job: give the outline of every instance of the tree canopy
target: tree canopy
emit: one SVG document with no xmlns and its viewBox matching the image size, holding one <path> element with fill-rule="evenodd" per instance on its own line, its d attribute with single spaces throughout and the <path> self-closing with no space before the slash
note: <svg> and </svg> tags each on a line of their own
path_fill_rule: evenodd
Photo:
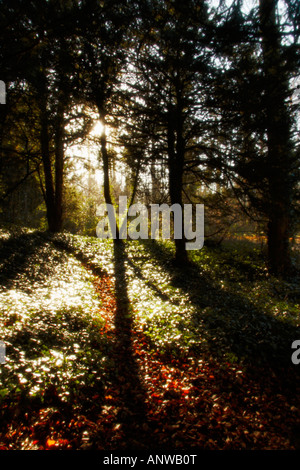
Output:
<svg viewBox="0 0 300 470">
<path fill-rule="evenodd" d="M 280 2 L 273 0 L 262 0 L 251 8 L 242 2 L 181 2 L 175 1 L 122 2 L 90 0 L 61 2 L 53 0 L 26 3 L 16 0 L 1 2 L 1 78 L 7 86 L 7 105 L 1 105 L 1 196 L 4 218 L 13 219 L 11 214 L 14 195 L 26 187 L 37 204 L 32 210 L 35 214 L 44 199 L 48 229 L 53 232 L 62 231 L 66 217 L 66 204 L 69 169 L 67 151 L 74 143 L 87 139 L 96 115 L 104 130 L 98 138 L 99 166 L 103 171 L 104 198 L 107 203 L 113 203 L 116 168 L 122 166 L 127 186 L 121 190 L 135 199 L 148 204 L 164 200 L 171 204 L 202 203 L 206 205 L 206 235 L 210 238 L 219 233 L 221 238 L 238 219 L 254 224 L 255 230 L 266 233 L 268 249 L 268 266 L 273 273 L 284 274 L 291 270 L 290 241 L 299 228 L 299 126 L 298 122 L 299 8 L 297 2 Z M 184 240 L 175 239 L 176 259 L 180 265 L 188 261 Z M 31 214 L 32 223 L 37 224 L 36 216 Z"/>
</svg>

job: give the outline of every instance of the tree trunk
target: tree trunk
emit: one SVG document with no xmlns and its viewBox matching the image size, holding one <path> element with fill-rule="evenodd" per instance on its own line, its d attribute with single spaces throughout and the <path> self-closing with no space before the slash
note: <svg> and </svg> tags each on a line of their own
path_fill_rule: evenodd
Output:
<svg viewBox="0 0 300 470">
<path fill-rule="evenodd" d="M 62 227 L 63 219 L 63 212 L 62 208 L 63 204 L 63 186 L 64 164 L 64 107 L 62 103 L 59 103 L 58 108 L 56 129 L 55 140 L 55 224 L 54 231 L 57 232 L 61 231 Z"/>
<path fill-rule="evenodd" d="M 46 100 L 44 98 L 41 102 L 41 134 L 40 134 L 42 158 L 45 181 L 45 190 L 43 191 L 46 205 L 48 226 L 49 231 L 56 233 L 60 231 L 62 227 L 62 204 L 63 182 L 64 148 L 64 115 L 63 104 L 59 103 L 58 107 L 57 118 L 55 129 L 55 166 L 54 171 L 51 159 L 51 155 L 49 133 L 49 124 L 47 114 Z M 53 170 L 55 175 L 55 180 L 53 176 Z"/>
<path fill-rule="evenodd" d="M 184 237 L 183 216 L 182 190 L 183 184 L 184 153 L 181 130 L 177 118 L 177 123 L 172 108 L 169 112 L 168 125 L 168 158 L 169 180 L 169 189 L 171 205 L 178 204 L 182 207 L 182 237 L 174 240 L 175 244 L 175 264 L 181 267 L 187 264 L 188 260 Z"/>
<path fill-rule="evenodd" d="M 51 160 L 50 147 L 48 126 L 48 122 L 46 105 L 43 101 L 41 104 L 41 132 L 40 136 L 41 142 L 41 147 L 43 166 L 45 181 L 45 189 L 44 194 L 46 206 L 47 215 L 48 227 L 51 232 L 55 232 L 55 196 L 53 180 Z"/>
<path fill-rule="evenodd" d="M 261 29 L 265 88 L 265 102 L 267 141 L 268 177 L 269 206 L 268 211 L 268 230 L 267 234 L 268 246 L 268 259 L 270 272 L 278 276 L 286 276 L 290 269 L 291 263 L 289 247 L 291 199 L 290 179 L 291 145 L 291 124 L 286 102 L 289 92 L 288 78 L 283 66 L 281 54 L 280 34 L 276 20 L 276 0 L 260 0 L 260 21 Z"/>
<path fill-rule="evenodd" d="M 103 131 L 100 137 L 100 142 L 102 159 L 103 167 L 104 191 L 104 196 L 106 204 L 113 206 L 112 201 L 110 189 L 109 163 L 109 155 L 107 149 L 107 141 L 105 131 L 105 114 L 100 109 L 99 113 L 103 126 Z M 109 218 L 112 234 L 115 230 L 116 237 L 115 235 L 115 241 L 119 241 L 119 228 L 116 219 L 114 210 Z"/>
</svg>

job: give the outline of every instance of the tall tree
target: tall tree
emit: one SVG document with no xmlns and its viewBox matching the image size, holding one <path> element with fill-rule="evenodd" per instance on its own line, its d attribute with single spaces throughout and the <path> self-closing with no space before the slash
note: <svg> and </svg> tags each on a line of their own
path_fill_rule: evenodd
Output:
<svg viewBox="0 0 300 470">
<path fill-rule="evenodd" d="M 57 5 L 56 0 L 42 2 L 38 5 L 32 2 L 24 7 L 23 2 L 16 0 L 12 2 L 4 2 L 1 19 L 5 30 L 5 39 L 2 50 L 2 58 L 6 76 L 8 81 L 23 80 L 26 84 L 36 111 L 37 117 L 36 127 L 39 131 L 40 137 L 40 151 L 42 158 L 45 185 L 43 189 L 47 210 L 47 215 L 49 230 L 55 232 L 60 230 L 62 226 L 62 199 L 63 177 L 64 143 L 64 114 L 66 107 L 70 102 L 70 89 L 66 89 L 66 80 L 72 64 L 70 42 L 69 16 L 71 4 Z M 16 18 L 20 21 L 15 25 L 12 18 Z"/>
<path fill-rule="evenodd" d="M 148 123 L 148 138 L 156 143 L 154 150 L 156 155 L 160 155 L 160 162 L 165 160 L 167 164 L 169 201 L 171 205 L 179 204 L 183 210 L 183 177 L 186 167 L 186 157 L 192 146 L 200 152 L 201 140 L 205 135 L 203 117 L 200 112 L 204 92 L 203 77 L 208 70 L 209 54 L 206 32 L 208 18 L 205 2 L 195 2 L 183 3 L 176 0 L 160 2 L 153 1 L 141 5 L 141 15 L 143 28 L 146 32 L 140 43 L 135 60 L 136 74 L 137 79 L 132 84 L 132 93 L 136 98 L 137 114 L 145 117 L 142 124 Z M 182 238 L 175 238 L 175 260 L 178 265 L 184 265 L 187 261 L 183 225 L 182 227 Z M 142 134 L 147 138 L 147 133 L 144 126 Z"/>
<path fill-rule="evenodd" d="M 288 101 L 291 97 L 289 70 L 284 57 L 281 31 L 278 23 L 276 11 L 278 4 L 278 0 L 260 0 L 259 7 L 261 36 L 262 40 L 263 71 L 264 79 L 264 106 L 267 140 L 268 191 L 269 201 L 268 242 L 268 256 L 270 269 L 277 275 L 285 275 L 289 272 L 291 265 L 289 246 L 289 238 L 291 234 L 292 200 L 296 181 L 293 174 L 295 169 L 295 157 L 292 142 L 292 120 L 291 111 Z"/>
<path fill-rule="evenodd" d="M 119 75 L 125 60 L 128 37 L 130 30 L 130 25 L 134 18 L 135 2 L 130 5 L 120 3 L 116 1 L 107 0 L 100 2 L 96 0 L 83 0 L 79 6 L 78 29 L 81 46 L 80 53 L 78 57 L 78 77 L 77 88 L 78 98 L 96 110 L 103 127 L 103 131 L 99 139 L 100 145 L 100 153 L 103 167 L 104 193 L 106 203 L 112 205 L 109 170 L 110 166 L 110 154 L 107 147 L 107 140 L 106 127 L 112 112 Z M 111 222 L 116 228 L 116 238 L 119 239 L 117 221 L 112 213 L 113 218 Z"/>
<path fill-rule="evenodd" d="M 294 108 L 291 104 L 292 89 L 291 80 L 297 69 L 297 50 L 292 30 L 287 34 L 282 23 L 282 17 L 276 13 L 277 1 L 269 0 L 261 0 L 258 11 L 254 9 L 247 13 L 243 12 L 240 2 L 234 3 L 230 9 L 220 15 L 214 38 L 215 52 L 219 62 L 214 75 L 211 111 L 219 114 L 219 124 L 214 130 L 223 149 L 223 156 L 220 161 L 220 169 L 233 189 L 245 212 L 265 224 L 267 239 L 269 270 L 274 274 L 284 276 L 288 274 L 291 264 L 289 248 L 289 239 L 292 227 L 292 215 L 295 199 L 295 189 L 299 175 L 297 168 L 299 160 L 293 135 Z"/>
</svg>

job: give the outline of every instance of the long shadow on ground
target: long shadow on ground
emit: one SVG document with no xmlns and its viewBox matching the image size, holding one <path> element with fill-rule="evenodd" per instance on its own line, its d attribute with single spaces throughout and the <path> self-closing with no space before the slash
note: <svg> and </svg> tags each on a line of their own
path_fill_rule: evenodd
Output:
<svg viewBox="0 0 300 470">
<path fill-rule="evenodd" d="M 247 299 L 238 293 L 221 289 L 207 276 L 199 272 L 199 266 L 192 263 L 182 269 L 176 268 L 170 259 L 170 255 L 159 245 L 153 242 L 145 244 L 157 261 L 163 263 L 163 267 L 171 274 L 171 282 L 173 286 L 181 289 L 183 293 L 187 294 L 192 303 L 196 307 L 194 315 L 191 319 L 192 327 L 198 329 L 206 340 L 208 352 L 216 357 L 224 358 L 224 353 L 228 353 L 243 361 L 245 365 L 267 365 L 273 369 L 285 367 L 295 370 L 291 361 L 291 345 L 294 340 L 300 337 L 300 328 L 293 325 L 287 321 L 282 321 L 263 312 Z M 141 269 L 135 269 L 135 274 L 142 279 L 143 275 Z"/>
<path fill-rule="evenodd" d="M 216 374 L 219 378 L 219 396 L 232 396 L 232 399 L 243 401 L 242 390 L 235 376 L 227 375 L 223 377 L 222 366 L 233 358 L 237 366 L 242 363 L 249 385 L 248 393 L 258 393 L 262 396 L 269 395 L 272 400 L 277 396 L 282 398 L 282 404 L 291 403 L 296 403 L 299 395 L 299 387 L 300 369 L 291 362 L 291 343 L 300 337 L 300 329 L 288 322 L 284 322 L 269 315 L 259 309 L 255 305 L 240 294 L 224 291 L 205 275 L 199 272 L 199 266 L 192 263 L 181 269 L 175 267 L 169 253 L 156 242 L 152 242 L 145 245 L 157 262 L 163 264 L 164 269 L 170 273 L 172 278 L 172 285 L 181 289 L 184 294 L 188 294 L 189 298 L 196 309 L 191 319 L 191 328 L 196 329 L 205 341 L 203 347 L 198 347 L 188 352 L 199 358 L 208 358 L 214 365 Z M 285 433 L 296 448 L 300 449 L 300 427 L 297 423 L 297 408 L 290 404 L 291 411 L 286 423 L 278 423 L 286 426 Z M 135 274 L 145 281 L 142 270 L 136 267 Z M 220 431 L 216 425 L 215 434 L 220 436 Z M 201 386 L 202 379 L 197 383 L 198 378 L 194 384 Z M 158 289 L 155 285 L 154 292 Z M 133 265 L 132 261 L 127 260 Z"/>
<path fill-rule="evenodd" d="M 115 404 L 118 408 L 117 420 L 120 426 L 120 433 L 121 437 L 118 441 L 119 450 L 134 450 L 157 449 L 161 446 L 156 442 L 154 432 L 155 424 L 147 419 L 147 401 L 146 393 L 141 380 L 139 367 L 137 362 L 133 344 L 133 320 L 128 293 L 125 263 L 127 259 L 123 242 L 119 240 L 114 240 L 113 260 L 114 264 L 115 282 L 115 288 L 114 292 L 116 304 L 114 320 L 113 345 L 112 357 L 116 358 L 114 373 L 113 372 L 114 382 L 111 389 L 118 391 Z M 89 258 L 84 255 L 84 253 L 75 251 L 72 246 L 54 238 L 52 240 L 55 245 L 66 250 L 82 262 L 87 264 L 89 268 L 95 276 L 101 277 L 104 273 L 100 267 L 89 264 Z M 113 442 L 110 447 L 108 443 L 109 448 L 114 448 Z M 99 436 L 100 441 L 103 438 Z"/>
<path fill-rule="evenodd" d="M 47 243 L 36 233 L 24 233 L 20 235 L 13 235 L 6 240 L 2 241 L 0 248 L 0 284 L 8 289 L 14 286 L 14 283 L 17 277 L 24 272 L 30 277 L 31 271 L 29 268 L 30 264 L 30 258 Z"/>
<path fill-rule="evenodd" d="M 191 321 L 191 327 L 205 339 L 203 346 L 188 352 L 199 358 L 214 358 L 207 361 L 214 366 L 214 381 L 210 387 L 207 381 L 208 375 L 197 375 L 193 383 L 196 402 L 187 406 L 188 420 L 183 420 L 176 397 L 165 405 L 170 409 L 168 415 L 163 415 L 167 425 L 163 437 L 164 447 L 175 448 L 172 429 L 180 423 L 180 446 L 196 442 L 200 433 L 204 447 L 208 437 L 224 448 L 228 433 L 226 427 L 220 429 L 219 421 L 210 418 L 214 403 L 214 392 L 227 403 L 233 403 L 233 414 L 228 426 L 240 426 L 246 430 L 250 430 L 251 438 L 245 440 L 250 448 L 257 448 L 261 445 L 268 446 L 267 437 L 273 433 L 280 436 L 282 432 L 292 441 L 298 440 L 299 430 L 295 423 L 294 411 L 290 411 L 289 417 L 285 414 L 287 422 L 283 431 L 276 429 L 276 419 L 271 419 L 267 408 L 264 422 L 263 417 L 266 395 L 283 397 L 270 409 L 280 412 L 281 399 L 283 404 L 289 403 L 291 410 L 297 398 L 298 388 L 298 372 L 291 362 L 291 342 L 299 336 L 299 329 L 288 323 L 284 323 L 260 310 L 251 302 L 239 294 L 222 290 L 208 277 L 199 272 L 199 267 L 193 264 L 181 270 L 173 267 L 169 254 L 162 251 L 160 246 L 152 242 L 146 245 L 157 261 L 172 275 L 172 284 L 186 294 L 196 309 Z M 135 264 L 125 251 L 124 245 L 116 242 L 114 246 L 116 312 L 115 317 L 115 335 L 114 356 L 118 358 L 115 374 L 115 386 L 118 390 L 118 418 L 123 434 L 119 442 L 123 449 L 156 449 L 162 447 L 152 439 L 160 433 L 155 433 L 154 424 L 147 421 L 147 406 L 152 406 L 146 396 L 133 346 L 133 320 L 127 290 L 126 263 L 130 263 L 136 276 L 144 282 L 163 300 L 173 301 L 154 283 L 148 281 L 140 265 Z M 253 393 L 258 400 L 258 408 L 267 436 L 262 444 L 256 444 L 253 435 L 257 430 L 257 422 L 243 422 L 243 412 L 253 413 L 254 400 L 246 401 Z M 247 369 L 243 385 L 238 380 L 233 369 L 221 368 L 232 356 L 236 358 L 238 366 L 241 362 Z M 211 397 L 202 396 L 202 391 L 212 388 Z M 162 361 L 168 361 L 168 356 L 163 356 Z"/>
<path fill-rule="evenodd" d="M 247 381 L 256 393 L 266 393 L 265 385 L 268 385 L 267 393 L 272 397 L 278 394 L 285 395 L 287 403 L 294 403 L 297 395 L 299 374 L 291 362 L 291 342 L 300 337 L 299 330 L 288 323 L 284 323 L 259 310 L 250 302 L 237 293 L 224 291 L 217 286 L 206 276 L 199 272 L 199 267 L 192 265 L 181 270 L 174 268 L 169 253 L 165 253 L 156 243 L 146 244 L 152 255 L 172 274 L 172 284 L 188 295 L 191 302 L 196 307 L 194 315 L 191 319 L 191 325 L 205 340 L 205 347 L 191 351 L 197 358 L 213 356 L 216 368 L 214 372 L 219 379 L 212 382 L 214 393 L 230 402 L 231 398 L 242 401 L 240 406 L 235 405 L 237 410 L 243 409 L 245 388 L 237 383 L 235 374 L 223 376 L 222 368 L 218 371 L 217 367 L 228 360 L 228 353 L 236 356 L 248 369 Z M 159 433 L 155 433 L 157 424 L 148 420 L 150 403 L 144 388 L 134 346 L 133 320 L 128 294 L 126 274 L 126 263 L 130 263 L 134 269 L 135 275 L 143 281 L 147 280 L 142 268 L 126 255 L 124 243 L 114 242 L 115 290 L 116 303 L 112 344 L 112 353 L 116 359 L 112 378 L 113 388 L 117 393 L 116 405 L 118 410 L 117 421 L 120 425 L 120 439 L 111 445 L 103 434 L 95 436 L 94 443 L 107 442 L 108 449 L 112 449 L 118 443 L 122 449 L 140 450 L 159 449 Z M 185 416 L 179 415 L 177 398 L 173 397 L 168 404 L 170 411 L 163 416 L 170 428 L 163 437 L 169 448 L 175 445 L 173 437 L 174 427 L 181 423 L 180 443 L 189 445 L 198 433 L 203 434 L 204 445 L 208 436 L 223 446 L 227 436 L 226 428 L 220 430 L 219 423 L 209 419 L 205 416 L 213 410 L 214 399 L 205 395 L 205 400 L 201 398 L 203 389 L 210 386 L 202 383 L 208 377 L 197 376 L 194 385 L 194 393 L 197 401 L 197 391 L 199 386 L 200 399 L 195 404 L 186 402 L 184 409 L 190 414 L 186 423 Z M 2 244 L 0 255 L 6 276 L 2 278 L 8 287 L 14 282 L 20 270 L 27 273 L 30 256 L 37 250 L 41 250 L 44 242 L 35 238 L 34 234 L 25 237 L 17 255 L 13 255 L 21 239 Z M 100 413 L 104 398 L 103 391 L 97 391 L 99 403 L 96 408 L 90 403 L 91 410 L 90 417 L 93 418 L 93 413 Z M 162 300 L 173 300 L 154 283 L 146 282 Z M 103 273 L 99 267 L 91 269 L 95 275 L 100 277 Z M 54 244 L 73 252 L 72 247 L 57 243 L 53 240 Z M 16 269 L 12 270 L 7 259 L 15 260 Z M 243 418 L 235 415 L 232 419 L 235 425 Z M 84 254 L 72 253 L 84 263 Z M 291 431 L 293 439 L 300 431 L 296 429 Z M 263 403 L 258 410 L 262 413 Z M 24 246 L 29 247 L 24 254 Z M 46 236 L 45 241 L 52 239 Z M 86 415 L 87 409 L 82 409 Z"/>
<path fill-rule="evenodd" d="M 120 396 L 121 404 L 119 415 L 119 419 L 122 424 L 124 436 L 124 441 L 126 448 L 145 449 L 155 446 L 150 424 L 147 418 L 146 399 L 145 391 L 141 382 L 139 369 L 134 352 L 132 339 L 133 329 L 133 320 L 130 308 L 130 303 L 128 297 L 125 262 L 126 258 L 124 244 L 120 241 L 115 240 L 114 247 L 115 282 L 116 308 L 115 321 L 116 355 L 119 359 L 117 374 L 118 387 L 121 392 Z"/>
</svg>

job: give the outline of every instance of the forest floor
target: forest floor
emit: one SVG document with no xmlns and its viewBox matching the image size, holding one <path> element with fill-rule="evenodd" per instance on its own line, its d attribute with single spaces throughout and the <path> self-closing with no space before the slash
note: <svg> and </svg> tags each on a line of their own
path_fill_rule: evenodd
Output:
<svg viewBox="0 0 300 470">
<path fill-rule="evenodd" d="M 206 247 L 196 252 L 190 252 L 192 264 L 181 271 L 172 264 L 172 243 L 127 241 L 116 248 L 111 241 L 65 234 L 56 236 L 33 231 L 10 232 L 2 230 L 0 234 L 0 338 L 6 346 L 6 361 L 0 365 L 0 450 L 151 450 L 155 449 L 252 450 L 292 450 L 300 448 L 300 365 L 292 364 L 292 342 L 300 339 L 300 275 L 284 281 L 268 276 L 259 245 L 238 241 L 219 247 Z"/>
</svg>

